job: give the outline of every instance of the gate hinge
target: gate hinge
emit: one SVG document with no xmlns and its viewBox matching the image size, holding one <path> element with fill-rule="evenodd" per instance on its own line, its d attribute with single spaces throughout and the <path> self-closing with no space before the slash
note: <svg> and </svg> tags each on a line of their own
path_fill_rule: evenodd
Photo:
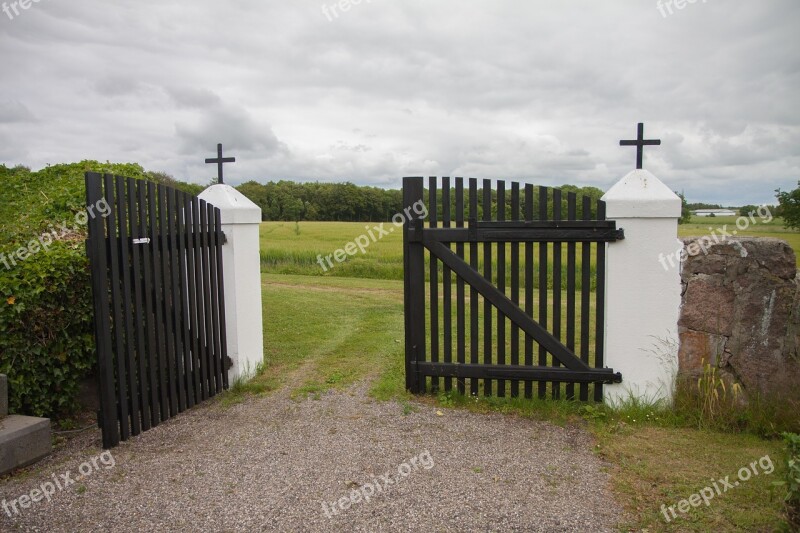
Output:
<svg viewBox="0 0 800 533">
<path fill-rule="evenodd" d="M 616 240 L 623 240 L 625 239 L 624 228 L 620 228 L 616 230 L 615 229 L 614 235 Z"/>
<path fill-rule="evenodd" d="M 222 245 L 227 244 L 228 241 L 225 232 L 220 230 L 217 234 L 217 239 L 219 244 Z"/>
<path fill-rule="evenodd" d="M 226 356 L 224 361 L 225 369 L 226 371 L 231 369 L 230 368 L 233 366 L 233 361 L 231 357 L 230 356 Z"/>
</svg>

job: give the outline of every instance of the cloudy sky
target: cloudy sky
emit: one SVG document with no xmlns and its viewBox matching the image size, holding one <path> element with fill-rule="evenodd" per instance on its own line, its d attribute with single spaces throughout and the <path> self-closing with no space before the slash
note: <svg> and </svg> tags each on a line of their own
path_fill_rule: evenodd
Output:
<svg viewBox="0 0 800 533">
<path fill-rule="evenodd" d="M 516 179 L 547 185 L 569 183 L 607 188 L 635 166 L 635 149 L 618 147 L 619 139 L 635 137 L 636 122 L 645 122 L 645 136 L 662 138 L 662 146 L 645 150 L 645 167 L 691 200 L 733 204 L 774 202 L 774 188 L 793 189 L 800 178 L 800 3 L 796 0 L 593 0 L 589 1 L 457 0 L 234 0 L 230 1 L 22 0 L 23 7 L 6 0 L 0 13 L 0 163 L 34 167 L 89 159 L 134 162 L 190 182 L 207 183 L 216 169 L 203 163 L 221 141 L 238 162 L 227 167 L 227 182 L 284 179 L 352 182 L 397 188 L 403 175 L 437 175 Z"/>
</svg>

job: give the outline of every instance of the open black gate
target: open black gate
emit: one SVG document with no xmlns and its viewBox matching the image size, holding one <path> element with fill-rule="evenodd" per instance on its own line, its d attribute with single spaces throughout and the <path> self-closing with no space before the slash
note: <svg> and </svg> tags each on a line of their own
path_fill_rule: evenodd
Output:
<svg viewBox="0 0 800 533">
<path fill-rule="evenodd" d="M 91 268 L 101 408 L 99 418 L 105 448 L 110 448 L 211 397 L 228 387 L 222 256 L 224 237 L 221 228 L 219 210 L 204 201 L 180 191 L 150 182 L 117 176 L 86 173 L 87 205 L 92 213 L 104 204 L 105 217 L 90 217 L 87 250 Z"/>
<path fill-rule="evenodd" d="M 493 395 L 519 397 L 521 384 L 526 398 L 564 397 L 574 400 L 577 383 L 579 400 L 602 401 L 602 384 L 621 382 L 621 375 L 603 366 L 606 244 L 625 237 L 614 221 L 605 220 L 605 202 L 584 197 L 579 205 L 576 193 L 513 182 L 508 195 L 505 182 L 485 180 L 479 191 L 477 179 L 470 179 L 466 192 L 463 178 L 456 178 L 453 189 L 449 178 L 442 178 L 440 190 L 437 178 L 430 178 L 426 202 L 423 178 L 405 178 L 403 185 L 405 213 L 409 219 L 404 229 L 406 388 L 415 394 L 440 388 L 443 379 L 445 392 L 452 390 L 454 379 L 459 393 Z M 426 266 L 425 249 L 430 253 Z"/>
</svg>

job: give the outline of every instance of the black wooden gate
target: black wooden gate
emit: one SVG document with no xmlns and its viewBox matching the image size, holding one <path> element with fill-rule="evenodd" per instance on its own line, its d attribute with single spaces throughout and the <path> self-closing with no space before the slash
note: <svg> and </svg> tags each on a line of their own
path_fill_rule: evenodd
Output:
<svg viewBox="0 0 800 533">
<path fill-rule="evenodd" d="M 574 400 L 577 383 L 579 400 L 602 401 L 602 384 L 621 382 L 622 376 L 603 366 L 606 244 L 625 237 L 614 221 L 605 220 L 605 203 L 584 196 L 580 204 L 575 193 L 524 184 L 499 182 L 495 191 L 488 179 L 479 191 L 477 180 L 470 178 L 466 192 L 463 178 L 456 178 L 453 189 L 449 179 L 430 178 L 426 202 L 423 178 L 405 178 L 403 185 L 405 213 L 409 219 L 404 229 L 406 388 L 414 393 L 439 390 L 443 379 L 445 392 L 452 390 L 454 379 L 458 392 L 478 395 L 482 385 L 484 395 L 519 396 L 521 383 L 526 398 L 564 397 Z"/>
<path fill-rule="evenodd" d="M 118 176 L 86 173 L 87 206 L 95 210 L 105 201 L 110 208 L 106 217 L 94 216 L 90 219 L 87 249 L 91 267 L 100 394 L 99 422 L 103 433 L 103 447 L 110 448 L 211 397 L 228 387 L 222 258 L 224 235 L 221 230 L 219 210 L 204 201 L 169 187 Z"/>
</svg>

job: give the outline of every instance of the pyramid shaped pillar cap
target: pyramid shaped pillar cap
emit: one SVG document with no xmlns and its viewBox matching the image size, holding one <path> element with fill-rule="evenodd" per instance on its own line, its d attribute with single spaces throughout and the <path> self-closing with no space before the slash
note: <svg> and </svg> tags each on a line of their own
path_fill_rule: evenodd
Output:
<svg viewBox="0 0 800 533">
<path fill-rule="evenodd" d="M 231 186 L 226 184 L 216 184 L 209 187 L 197 196 L 221 210 L 221 224 L 260 224 L 262 216 L 262 211 L 257 205 L 241 193 Z"/>
<path fill-rule="evenodd" d="M 642 169 L 638 169 L 629 173 L 609 189 L 602 198 L 606 203 L 607 217 L 611 219 L 624 218 L 681 218 L 682 201 L 674 192 L 649 171 Z"/>
</svg>

